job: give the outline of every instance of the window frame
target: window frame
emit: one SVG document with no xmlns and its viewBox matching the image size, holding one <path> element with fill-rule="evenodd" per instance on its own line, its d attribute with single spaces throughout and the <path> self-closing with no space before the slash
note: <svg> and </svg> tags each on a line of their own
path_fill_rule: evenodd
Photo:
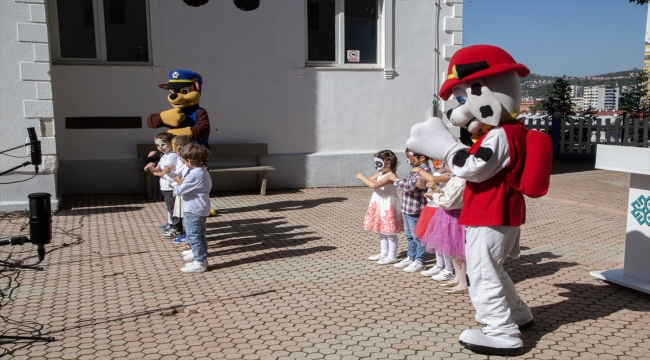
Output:
<svg viewBox="0 0 650 360">
<path fill-rule="evenodd" d="M 345 63 L 345 32 L 336 30 L 336 61 L 332 62 L 312 61 L 307 61 L 308 54 L 307 49 L 308 45 L 307 0 L 295 0 L 295 4 L 297 19 L 297 46 L 295 66 L 296 76 L 302 80 L 308 70 L 361 71 L 367 70 L 372 71 L 383 71 L 387 80 L 394 79 L 397 74 L 394 68 L 394 28 L 393 24 L 395 15 L 393 10 L 395 0 L 377 0 L 377 64 L 367 64 L 361 63 L 357 64 Z M 339 13 L 337 10 L 337 17 L 336 26 L 345 26 L 345 16 L 338 17 Z M 338 5 L 346 0 L 336 0 Z"/>
<path fill-rule="evenodd" d="M 95 32 L 95 46 L 96 58 L 65 58 L 61 56 L 61 47 L 58 16 L 58 0 L 48 1 L 48 13 L 51 25 L 49 29 L 51 33 L 52 55 L 52 60 L 53 64 L 72 65 L 114 65 L 137 66 L 150 66 L 154 65 L 154 56 L 152 46 L 151 5 L 149 0 L 145 0 L 148 55 L 148 62 L 118 61 L 107 61 L 106 29 L 106 25 L 104 13 L 104 0 L 92 0 Z"/>
<path fill-rule="evenodd" d="M 316 68 L 321 67 L 344 68 L 370 68 L 383 69 L 382 53 L 383 49 L 383 6 L 384 0 L 376 0 L 377 4 L 377 54 L 376 52 L 377 63 L 346 63 L 345 36 L 345 0 L 335 0 L 335 61 L 311 61 L 308 59 L 309 53 L 308 28 L 307 24 L 308 14 L 308 6 L 304 5 L 304 22 L 305 26 L 304 30 L 305 34 L 304 39 L 304 57 L 305 67 Z M 306 4 L 308 0 L 303 0 Z M 355 0 L 346 0 L 350 2 Z"/>
</svg>

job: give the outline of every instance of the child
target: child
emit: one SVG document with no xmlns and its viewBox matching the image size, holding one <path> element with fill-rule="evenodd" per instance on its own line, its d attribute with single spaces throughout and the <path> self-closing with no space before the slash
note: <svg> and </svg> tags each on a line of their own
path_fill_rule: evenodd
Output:
<svg viewBox="0 0 650 360">
<path fill-rule="evenodd" d="M 404 231 L 408 242 L 407 257 L 393 266 L 402 269 L 407 272 L 415 272 L 420 270 L 425 267 L 425 251 L 420 241 L 413 232 L 415 229 L 418 219 L 423 208 L 426 204 L 426 199 L 423 195 L 427 190 L 418 188 L 418 172 L 431 172 L 428 163 L 428 158 L 423 155 L 417 154 L 407 148 L 405 152 L 411 166 L 419 168 L 417 172 L 410 172 L 404 179 L 394 181 L 395 186 L 403 191 L 402 198 L 402 205 L 401 209 L 404 219 Z"/>
<path fill-rule="evenodd" d="M 438 281 L 450 280 L 449 282 L 440 286 L 447 287 L 453 286 L 445 293 L 468 293 L 468 288 L 466 278 L 465 249 L 465 230 L 464 226 L 459 224 L 458 220 L 463 201 L 463 196 L 466 180 L 454 176 L 450 172 L 449 168 L 445 163 L 444 168 L 452 177 L 442 190 L 433 185 L 433 192 L 424 195 L 431 198 L 440 209 L 436 213 L 431 222 L 430 228 L 435 229 L 432 231 L 427 231 L 422 241 L 429 246 L 433 246 L 444 255 L 452 258 L 455 270 L 455 274 L 446 274 L 444 270 L 431 278 Z M 420 175 L 426 179 L 428 174 Z"/>
<path fill-rule="evenodd" d="M 174 181 L 170 182 L 168 186 L 173 190 L 173 187 L 182 183 L 182 179 L 186 174 L 189 169 L 183 161 L 182 157 L 179 156 L 172 172 L 170 172 L 170 176 L 174 178 Z M 183 147 L 191 142 L 191 138 L 187 135 L 178 135 L 173 138 L 172 143 L 173 151 L 181 155 Z M 182 223 L 182 196 L 176 196 L 175 198 L 173 215 L 181 219 L 181 225 Z M 182 234 L 172 241 L 175 244 L 181 244 L 187 242 L 185 231 Z"/>
<path fill-rule="evenodd" d="M 448 174 L 443 174 L 442 161 L 438 160 L 433 160 L 434 171 L 432 181 L 427 181 L 422 177 L 418 177 L 418 186 L 422 189 L 426 189 L 429 194 L 436 186 L 442 189 L 450 178 Z M 425 206 L 418 221 L 415 231 L 416 236 L 422 240 L 428 229 L 432 231 L 429 225 L 433 225 L 431 221 L 438 207 L 433 200 L 429 199 L 425 193 L 427 200 L 427 206 Z M 438 250 L 425 244 L 425 252 L 435 252 L 436 256 L 436 265 L 427 270 L 420 272 L 424 276 L 430 277 L 439 273 L 448 266 L 453 273 L 453 265 L 450 257 L 447 258 Z M 419 168 L 415 168 L 417 172 Z"/>
<path fill-rule="evenodd" d="M 162 154 L 157 166 L 152 162 L 148 163 L 143 170 L 150 171 L 156 176 L 160 177 L 159 184 L 168 213 L 169 218 L 170 228 L 162 233 L 163 238 L 175 238 L 182 233 L 182 226 L 180 218 L 173 216 L 174 202 L 174 198 L 172 193 L 172 189 L 168 186 L 169 182 L 173 181 L 173 177 L 169 175 L 177 160 L 178 156 L 172 149 L 171 141 L 175 135 L 166 132 L 157 134 L 154 138 L 157 148 Z"/>
<path fill-rule="evenodd" d="M 371 197 L 369 207 L 365 216 L 363 227 L 367 230 L 375 232 L 379 234 L 380 244 L 380 253 L 369 257 L 368 259 L 374 261 L 381 265 L 390 264 L 397 262 L 396 254 L 398 242 L 397 233 L 403 231 L 404 227 L 402 218 L 399 214 L 399 198 L 397 194 L 397 189 L 393 184 L 394 180 L 398 179 L 395 174 L 398 163 L 396 155 L 391 150 L 383 150 L 374 155 L 375 167 L 379 172 L 369 178 L 360 173 L 355 176 L 370 188 L 375 190 Z"/>
<path fill-rule="evenodd" d="M 180 270 L 186 273 L 199 273 L 207 271 L 208 264 L 207 255 L 206 219 L 210 214 L 210 202 L 209 195 L 212 185 L 211 178 L 206 166 L 211 156 L 211 152 L 206 148 L 197 144 L 189 144 L 184 146 L 181 156 L 189 170 L 181 184 L 174 187 L 174 195 L 183 197 L 182 204 L 187 239 L 193 249 L 182 252 L 184 261 L 193 261 Z"/>
</svg>

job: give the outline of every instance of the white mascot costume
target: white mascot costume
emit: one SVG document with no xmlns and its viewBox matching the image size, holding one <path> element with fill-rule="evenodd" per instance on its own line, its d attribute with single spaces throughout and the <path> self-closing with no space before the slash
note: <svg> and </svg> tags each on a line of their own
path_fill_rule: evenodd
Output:
<svg viewBox="0 0 650 360">
<path fill-rule="evenodd" d="M 525 203 L 520 184 L 525 163 L 527 130 L 521 122 L 515 120 L 519 113 L 521 94 L 519 78 L 529 75 L 529 68 L 516 62 L 509 53 L 497 47 L 488 45 L 475 45 L 458 50 L 450 60 L 447 79 L 440 89 L 440 97 L 445 100 L 453 94 L 461 104 L 445 114 L 453 125 L 464 127 L 473 135 L 474 145 L 468 148 L 455 138 L 441 119 L 433 118 L 413 126 L 406 147 L 431 158 L 444 160 L 456 176 L 468 180 L 463 197 L 464 203 L 459 222 L 466 226 L 466 256 L 470 298 L 476 310 L 475 320 L 485 325 L 481 330 L 464 330 L 459 339 L 461 344 L 472 351 L 500 355 L 517 355 L 524 352 L 519 330 L 533 325 L 533 316 L 528 306 L 518 295 L 514 284 L 502 266 L 507 257 L 519 258 L 520 227 L 525 221 Z"/>
</svg>

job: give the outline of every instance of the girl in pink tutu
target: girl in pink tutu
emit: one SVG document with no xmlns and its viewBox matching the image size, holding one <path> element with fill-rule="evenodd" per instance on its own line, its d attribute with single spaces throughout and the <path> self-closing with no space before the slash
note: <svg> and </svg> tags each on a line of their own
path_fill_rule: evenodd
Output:
<svg viewBox="0 0 650 360">
<path fill-rule="evenodd" d="M 420 275 L 431 277 L 436 275 L 444 271 L 445 276 L 449 276 L 451 280 L 455 275 L 451 257 L 446 257 L 439 251 L 430 245 L 425 247 L 425 251 L 429 253 L 435 253 L 436 257 L 436 264 L 427 270 L 422 271 Z M 428 188 L 430 193 L 434 187 L 444 188 L 445 184 L 450 180 L 450 176 L 446 174 L 444 169 L 440 160 L 432 160 L 432 164 L 434 168 L 433 177 L 433 181 L 427 181 L 422 177 L 418 177 L 418 187 L 423 189 Z M 424 208 L 421 214 L 414 232 L 421 240 L 425 235 L 427 231 L 431 232 L 433 228 L 431 221 L 438 207 L 433 200 L 427 197 L 427 204 Z"/>
<path fill-rule="evenodd" d="M 430 222 L 431 231 L 427 231 L 422 239 L 422 243 L 428 248 L 434 247 L 443 254 L 452 258 L 455 271 L 455 277 L 447 282 L 440 285 L 449 288 L 445 293 L 467 293 L 465 254 L 465 227 L 458 222 L 463 201 L 463 194 L 466 181 L 453 175 L 447 165 L 443 163 L 444 168 L 451 178 L 442 190 L 433 184 L 433 191 L 424 195 L 429 198 L 439 207 Z M 420 173 L 421 177 L 428 181 L 429 174 Z M 446 279 L 434 277 L 432 279 L 441 281 Z"/>
<path fill-rule="evenodd" d="M 375 167 L 380 172 L 368 178 L 359 172 L 355 177 L 360 180 L 368 187 L 375 190 L 372 195 L 370 200 L 369 207 L 366 213 L 363 225 L 364 229 L 378 233 L 380 242 L 380 253 L 367 258 L 383 265 L 397 262 L 397 248 L 398 242 L 397 233 L 404 231 L 404 225 L 400 210 L 400 203 L 396 186 L 392 183 L 399 178 L 395 174 L 398 163 L 396 155 L 391 150 L 383 150 L 374 155 Z"/>
</svg>

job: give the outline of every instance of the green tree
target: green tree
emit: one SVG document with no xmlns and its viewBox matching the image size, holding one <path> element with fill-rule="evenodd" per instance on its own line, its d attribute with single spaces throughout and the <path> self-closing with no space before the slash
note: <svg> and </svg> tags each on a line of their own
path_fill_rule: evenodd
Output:
<svg viewBox="0 0 650 360">
<path fill-rule="evenodd" d="M 641 118 L 642 119 L 646 117 L 650 111 L 650 98 L 648 92 L 648 82 L 650 77 L 650 73 L 645 69 L 638 73 L 636 80 L 636 84 L 630 86 L 628 90 L 624 91 L 620 100 L 619 108 L 631 117 Z"/>
<path fill-rule="evenodd" d="M 629 3 L 632 3 L 638 5 L 642 5 L 646 4 L 650 2 L 650 0 L 629 0 Z"/>
<path fill-rule="evenodd" d="M 565 119 L 572 116 L 576 115 L 573 109 L 573 104 L 570 86 L 566 76 L 559 78 L 553 83 L 550 96 L 549 96 L 541 102 L 541 108 L 549 115 L 559 115 Z"/>
<path fill-rule="evenodd" d="M 541 103 L 538 103 L 529 107 L 529 111 L 534 114 L 538 112 L 536 111 L 542 110 Z"/>
</svg>

